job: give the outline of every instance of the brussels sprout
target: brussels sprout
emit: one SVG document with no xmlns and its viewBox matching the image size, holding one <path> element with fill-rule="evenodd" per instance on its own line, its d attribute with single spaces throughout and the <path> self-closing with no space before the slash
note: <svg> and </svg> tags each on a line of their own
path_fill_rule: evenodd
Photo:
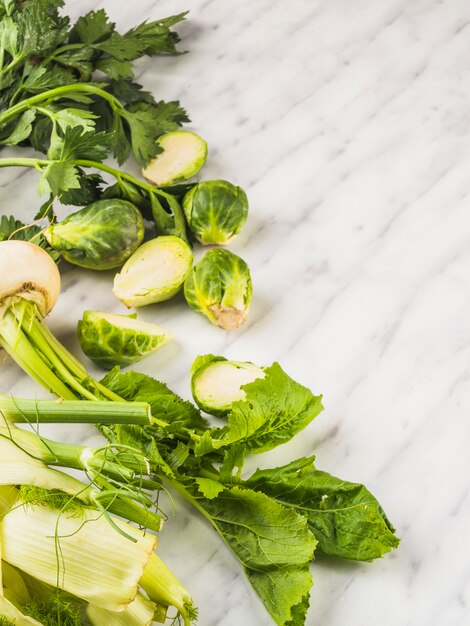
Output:
<svg viewBox="0 0 470 626">
<path fill-rule="evenodd" d="M 252 382 L 257 379 L 265 377 L 265 371 L 250 362 L 244 362 L 230 361 L 222 357 L 208 355 L 196 358 L 191 369 L 192 376 L 191 381 L 192 394 L 195 401 L 201 409 L 215 416 L 224 416 L 229 412 L 234 402 L 245 399 L 246 395 L 242 386 Z"/>
<path fill-rule="evenodd" d="M 85 311 L 82 320 L 78 321 L 77 332 L 80 344 L 84 353 L 92 360 L 106 369 L 110 369 L 116 365 L 125 366 L 132 364 L 160 349 L 172 339 L 172 335 L 160 326 L 136 320 L 136 314 L 130 316 L 105 313 L 97 311 Z"/>
<path fill-rule="evenodd" d="M 203 139 L 194 133 L 187 131 L 173 131 L 158 137 L 157 142 L 163 151 L 154 158 L 142 171 L 143 176 L 151 183 L 159 186 L 171 184 L 178 181 L 186 180 L 197 174 L 204 164 L 207 156 L 207 144 Z"/>
<path fill-rule="evenodd" d="M 135 206 L 127 201 L 119 199 L 107 199 L 97 201 L 70 215 L 59 223 L 51 224 L 44 233 L 47 240 L 68 262 L 85 268 L 97 270 L 108 270 L 121 266 L 124 262 L 140 245 L 144 236 L 144 224 L 141 214 Z"/>
<path fill-rule="evenodd" d="M 239 233 L 246 221 L 248 210 L 248 201 L 244 190 L 224 180 L 203 181 L 196 185 L 184 196 L 183 207 L 189 227 L 199 242 L 203 244 L 214 244 L 225 245 Z"/>
<path fill-rule="evenodd" d="M 238 328 L 246 319 L 248 310 L 252 295 L 252 287 L 249 269 L 244 260 L 227 250 L 221 249 L 215 249 L 209 251 L 190 272 L 185 282 L 184 293 L 188 305 L 197 312 L 203 314 L 213 323 L 224 329 L 231 329 Z"/>
<path fill-rule="evenodd" d="M 160 236 L 144 244 L 136 250 L 123 266 L 120 273 L 115 275 L 113 292 L 126 306 L 142 306 L 170 299 L 180 290 L 191 268 L 193 260 L 191 250 L 187 243 L 178 237 L 174 236 Z"/>
</svg>

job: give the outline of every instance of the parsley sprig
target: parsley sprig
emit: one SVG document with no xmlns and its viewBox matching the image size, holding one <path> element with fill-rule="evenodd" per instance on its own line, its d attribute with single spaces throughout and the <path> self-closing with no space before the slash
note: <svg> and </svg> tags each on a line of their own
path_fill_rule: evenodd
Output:
<svg viewBox="0 0 470 626">
<path fill-rule="evenodd" d="M 159 148 L 155 140 L 162 134 L 175 130 L 189 120 L 185 111 L 177 101 L 157 101 L 134 81 L 133 62 L 144 55 L 176 54 L 179 37 L 171 28 L 186 17 L 184 13 L 160 20 L 142 23 L 121 35 L 103 10 L 93 11 L 81 17 L 72 25 L 68 17 L 60 14 L 63 0 L 0 0 L 0 146 L 17 145 L 30 146 L 48 157 L 37 159 L 1 159 L 0 167 L 18 166 L 33 167 L 41 174 L 37 190 L 40 195 L 48 194 L 47 207 L 56 196 L 65 204 L 85 204 L 103 196 L 125 198 L 135 203 L 147 216 L 153 215 L 158 232 L 186 237 L 184 218 L 177 197 L 166 191 L 157 189 L 135 177 L 103 163 L 111 154 L 121 166 L 132 153 L 139 164 L 144 165 L 158 154 Z M 102 175 L 88 170 L 96 170 L 113 176 L 117 182 L 107 189 Z"/>
</svg>

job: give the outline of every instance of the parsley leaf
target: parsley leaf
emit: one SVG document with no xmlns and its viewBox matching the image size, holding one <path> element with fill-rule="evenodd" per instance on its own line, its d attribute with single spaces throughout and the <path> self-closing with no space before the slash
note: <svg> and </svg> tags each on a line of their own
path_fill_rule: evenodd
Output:
<svg viewBox="0 0 470 626">
<path fill-rule="evenodd" d="M 162 101 L 155 104 L 141 102 L 137 104 L 131 105 L 123 115 L 130 127 L 132 149 L 135 157 L 138 162 L 142 164 L 146 164 L 162 150 L 154 140 L 164 133 L 176 130 L 185 122 L 190 121 L 185 111 L 178 102 L 164 102 Z"/>
<path fill-rule="evenodd" d="M 41 228 L 36 225 L 26 225 L 12 216 L 1 215 L 0 220 L 0 241 L 4 241 L 8 239 L 27 241 L 33 240 L 35 244 L 41 247 L 51 256 L 54 261 L 58 264 L 60 260 L 60 255 L 55 249 L 50 246 L 45 238 L 41 233 Z"/>
<path fill-rule="evenodd" d="M 58 8 L 62 7 L 64 3 L 62 0 L 29 0 L 21 5 L 21 9 L 16 15 L 16 20 L 21 35 L 22 47 L 21 45 L 22 56 L 33 55 L 41 55 L 53 49 L 66 41 L 69 29 L 69 19 L 66 17 L 61 17 L 58 12 Z"/>
<path fill-rule="evenodd" d="M 375 497 L 361 484 L 348 482 L 316 469 L 313 462 L 314 457 L 300 459 L 284 466 L 273 469 L 257 470 L 244 484 L 273 498 L 285 506 L 293 507 L 298 513 L 302 513 L 308 521 L 309 527 L 318 541 L 318 549 L 327 554 L 338 557 L 363 561 L 378 558 L 398 546 L 399 540 L 394 534 L 394 529 Z"/>
<path fill-rule="evenodd" d="M 63 192 L 72 189 L 76 189 L 80 188 L 79 174 L 76 167 L 72 164 L 65 161 L 51 161 L 43 170 L 40 178 L 38 182 L 38 195 L 51 194 L 58 197 Z"/>
<path fill-rule="evenodd" d="M 129 79 L 123 78 L 116 79 L 112 79 L 109 84 L 109 90 L 113 95 L 127 105 L 139 102 L 146 102 L 155 104 L 155 100 L 152 94 L 148 91 L 144 91 L 141 85 Z"/>
<path fill-rule="evenodd" d="M 108 37 L 115 31 L 115 24 L 110 21 L 105 11 L 101 9 L 97 11 L 91 11 L 78 19 L 70 34 L 70 42 L 73 43 L 81 42 L 90 44 L 99 42 Z"/>
<path fill-rule="evenodd" d="M 83 206 L 101 198 L 104 181 L 100 175 L 96 174 L 86 174 L 83 169 L 77 167 L 76 170 L 79 176 L 79 180 L 80 186 L 77 188 L 72 188 L 62 192 L 61 195 L 61 203 L 66 205 Z"/>
<path fill-rule="evenodd" d="M 0 138 L 0 143 L 4 145 L 16 145 L 21 142 L 27 140 L 32 131 L 32 124 L 36 117 L 36 113 L 34 109 L 29 109 L 23 113 L 19 119 L 14 122 L 13 131 L 4 138 Z M 10 124 L 7 131 L 13 126 Z"/>
<path fill-rule="evenodd" d="M 84 130 L 82 126 L 77 126 L 73 127 L 66 127 L 65 131 L 62 136 L 57 136 L 49 151 L 48 156 L 50 159 L 63 160 L 76 160 L 85 159 L 90 161 L 101 162 L 105 159 L 111 148 L 113 137 L 111 133 L 101 132 L 97 133 L 92 130 Z"/>
<path fill-rule="evenodd" d="M 139 55 L 146 54 L 152 56 L 165 53 L 177 54 L 176 45 L 180 40 L 177 34 L 169 30 L 171 27 L 185 19 L 187 12 L 185 12 L 168 18 L 149 22 L 145 22 L 130 30 L 124 36 L 127 42 L 132 41 L 138 43 Z"/>
<path fill-rule="evenodd" d="M 37 66 L 30 66 L 29 71 L 22 83 L 22 88 L 26 91 L 33 93 L 44 91 L 48 89 L 52 89 L 72 83 L 75 79 L 73 73 L 65 68 L 55 66 L 54 71 L 48 71 L 45 67 Z"/>
</svg>

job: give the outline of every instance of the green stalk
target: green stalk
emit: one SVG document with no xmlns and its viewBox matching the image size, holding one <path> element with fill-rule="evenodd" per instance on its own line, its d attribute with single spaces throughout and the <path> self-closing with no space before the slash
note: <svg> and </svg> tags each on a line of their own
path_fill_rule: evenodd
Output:
<svg viewBox="0 0 470 626">
<path fill-rule="evenodd" d="M 10 309 L 5 312 L 0 324 L 0 344 L 29 375 L 36 380 L 44 387 L 51 392 L 66 400 L 74 400 L 79 398 L 73 393 L 52 370 L 49 363 L 43 359 L 40 353 L 33 347 L 25 334 L 19 326 L 18 321 Z"/>
<path fill-rule="evenodd" d="M 0 414 L 6 419 L 15 423 L 64 423 L 137 424 L 149 424 L 151 420 L 149 404 L 143 402 L 115 402 L 111 403 L 82 400 L 68 400 L 64 401 L 50 400 L 40 400 L 22 399 L 0 394 Z"/>
<path fill-rule="evenodd" d="M 83 159 L 69 159 L 66 163 L 83 168 L 93 168 L 111 175 L 118 181 L 126 181 L 143 190 L 150 200 L 152 207 L 153 216 L 158 228 L 165 233 L 167 226 L 161 226 L 170 220 L 174 219 L 174 230 L 182 238 L 187 240 L 186 233 L 186 225 L 181 207 L 175 197 L 168 193 L 135 177 L 128 173 L 124 172 L 100 162 Z M 9 167 L 23 167 L 34 168 L 40 172 L 49 165 L 56 162 L 53 160 L 22 157 L 0 159 L 0 168 Z M 173 214 L 172 218 L 164 208 L 158 198 L 163 198 L 168 204 Z M 2 116 L 0 114 L 0 125 Z"/>
<path fill-rule="evenodd" d="M 38 104 L 64 97 L 71 93 L 86 93 L 99 96 L 107 101 L 115 111 L 125 111 L 124 107 L 116 97 L 93 84 L 87 83 L 77 83 L 72 85 L 66 85 L 45 91 L 24 100 L 6 110 L 4 113 L 0 114 L 0 126 L 4 125 L 27 110 L 34 107 Z"/>
<path fill-rule="evenodd" d="M 126 172 L 124 172 L 100 162 L 83 159 L 71 159 L 66 161 L 74 166 L 97 169 L 111 175 L 117 180 L 125 180 L 142 189 L 149 194 L 153 193 L 158 195 L 170 202 L 174 201 L 174 197 L 170 194 L 150 184 L 145 182 Z M 26 167 L 38 169 L 44 168 L 55 162 L 54 160 L 33 158 L 34 157 L 14 157 L 8 158 L 0 159 L 0 168 L 9 167 Z M 0 114 L 0 125 L 2 116 Z"/>
<path fill-rule="evenodd" d="M 41 355 L 43 361 L 47 362 L 49 368 L 57 379 L 63 383 L 70 392 L 77 394 L 72 396 L 58 395 L 65 399 L 84 398 L 95 402 L 102 396 L 113 401 L 122 401 L 122 399 L 89 376 L 85 369 L 62 345 L 52 334 L 43 321 L 34 302 L 23 300 L 13 305 L 6 313 L 4 317 L 15 316 L 18 333 L 24 336 L 38 356 Z M 15 358 L 18 353 L 18 347 L 14 346 L 10 352 Z M 0 322 L 0 334 L 2 334 L 2 327 Z"/>
<path fill-rule="evenodd" d="M 148 563 L 144 570 L 140 583 L 142 587 L 152 601 L 159 605 L 176 607 L 183 618 L 185 626 L 190 626 L 191 620 L 196 617 L 196 612 L 192 604 L 191 596 L 181 583 L 156 554 L 152 553 Z"/>
<path fill-rule="evenodd" d="M 32 458 L 40 461 L 46 465 L 52 465 L 85 471 L 94 475 L 105 474 L 112 478 L 123 479 L 131 483 L 135 476 L 135 467 L 129 467 L 117 459 L 117 453 L 112 446 L 106 446 L 102 448 L 89 448 L 81 445 L 60 443 L 44 438 L 35 433 L 14 427 L 0 427 L 0 439 L 5 439 L 12 442 L 18 449 L 23 451 Z M 140 470 L 145 463 L 141 462 L 139 466 Z"/>
</svg>

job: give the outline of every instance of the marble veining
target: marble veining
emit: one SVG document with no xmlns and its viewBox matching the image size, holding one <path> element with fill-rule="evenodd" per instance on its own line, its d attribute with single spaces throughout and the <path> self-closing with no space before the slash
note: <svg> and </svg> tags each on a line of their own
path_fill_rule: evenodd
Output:
<svg viewBox="0 0 470 626">
<path fill-rule="evenodd" d="M 346 478 L 366 483 L 381 501 L 403 540 L 398 550 L 375 564 L 339 563 L 319 558 L 312 567 L 315 582 L 307 624 L 326 626 L 416 626 L 461 626 L 470 621 L 470 483 L 470 422 L 468 414 L 470 343 L 469 309 L 470 235 L 469 203 L 470 139 L 470 6 L 463 0 L 372 1 L 366 0 L 224 2 L 171 0 L 133 2 L 77 0 L 66 4 L 73 16 L 103 6 L 123 29 L 138 21 L 191 9 L 188 21 L 180 28 L 187 55 L 139 62 L 138 80 L 163 99 L 180 99 L 191 115 L 191 127 L 207 139 L 211 151 L 203 178 L 227 178 L 246 188 L 252 209 L 245 230 L 229 248 L 243 256 L 252 268 L 255 294 L 250 320 L 237 332 L 224 333 L 187 309 L 182 298 L 141 310 L 141 317 L 173 329 L 176 341 L 138 366 L 189 398 L 188 369 L 195 355 L 208 351 L 266 364 L 278 359 L 292 376 L 324 395 L 326 410 L 299 439 L 256 460 L 261 465 L 315 452 L 318 466 Z M 177 515 L 169 520 L 160 540 L 161 554 L 185 582 L 200 607 L 200 626 L 268 626 L 272 623 L 244 578 L 237 562 L 206 525 L 177 500 Z M 78 355 L 75 325 L 85 308 L 124 311 L 111 292 L 111 275 L 75 270 L 64 273 L 64 292 L 49 322 L 55 333 Z M 30 218 L 37 206 L 34 172 L 1 171 L 1 211 Z M 2 391 L 31 397 L 45 394 L 10 362 L 4 360 L 1 371 Z M 100 438 L 91 427 L 50 428 L 43 432 L 68 440 L 95 442 Z"/>
</svg>

